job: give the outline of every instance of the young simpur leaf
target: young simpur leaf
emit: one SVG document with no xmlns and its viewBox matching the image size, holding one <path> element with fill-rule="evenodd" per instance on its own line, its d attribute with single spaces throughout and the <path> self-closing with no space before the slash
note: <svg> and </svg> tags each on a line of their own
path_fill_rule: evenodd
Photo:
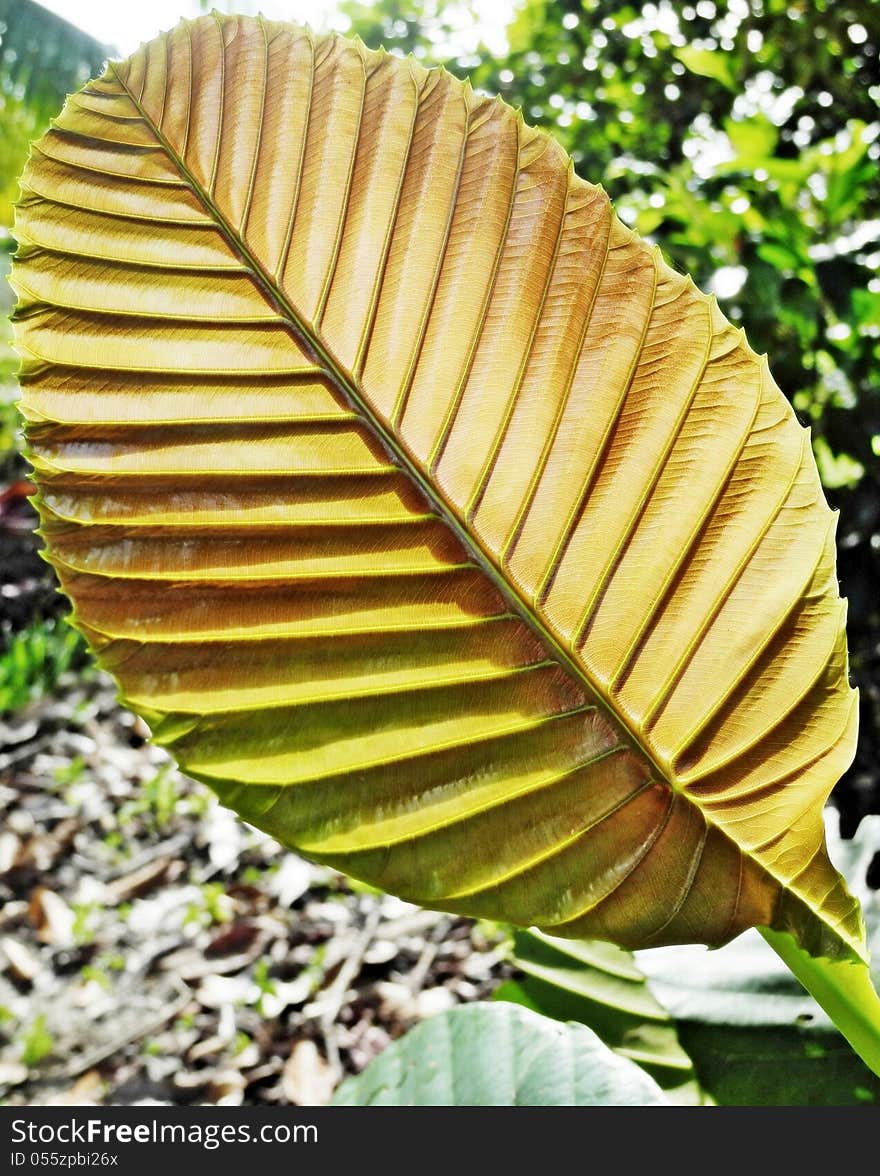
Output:
<svg viewBox="0 0 880 1176">
<path fill-rule="evenodd" d="M 792 933 L 810 953 L 851 960 L 864 952 L 860 910 L 826 855 L 821 807 L 853 753 L 857 723 L 835 572 L 834 519 L 823 498 L 808 440 L 766 367 L 711 301 L 615 218 L 604 191 L 579 179 L 556 141 L 453 77 L 345 40 L 259 19 L 207 16 L 158 38 L 70 98 L 54 127 L 36 144 L 22 182 L 15 275 L 25 420 L 47 552 L 98 660 L 180 763 L 247 819 L 303 853 L 421 904 L 640 947 L 688 940 L 720 945 L 753 923 Z"/>
</svg>

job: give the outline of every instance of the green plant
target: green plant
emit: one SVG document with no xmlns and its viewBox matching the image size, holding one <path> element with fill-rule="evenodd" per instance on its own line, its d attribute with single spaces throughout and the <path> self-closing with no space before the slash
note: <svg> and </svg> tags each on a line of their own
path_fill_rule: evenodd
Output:
<svg viewBox="0 0 880 1176">
<path fill-rule="evenodd" d="M 102 908 L 100 904 L 95 902 L 75 902 L 72 907 L 74 918 L 71 930 L 72 937 L 77 944 L 88 944 L 93 942 L 95 938 L 96 926 L 99 914 Z"/>
<path fill-rule="evenodd" d="M 700 1088 L 691 1059 L 681 1046 L 673 1020 L 651 992 L 644 975 L 638 968 L 631 954 L 607 942 L 559 940 L 534 931 L 514 930 L 511 957 L 524 976 L 504 983 L 496 991 L 493 998 L 517 1003 L 560 1022 L 577 1022 L 589 1026 L 614 1052 L 639 1064 L 664 1089 L 673 1101 L 688 1105 L 704 1103 L 706 1095 Z"/>
<path fill-rule="evenodd" d="M 555 1022 L 584 1024 L 615 1053 L 638 1065 L 660 1086 L 669 1102 L 687 1105 L 859 1105 L 880 1103 L 880 1079 L 868 1070 L 761 937 L 749 931 L 719 953 L 693 945 L 629 952 L 598 941 L 567 941 L 513 928 L 510 934 L 510 958 L 518 974 L 495 989 L 494 1000 L 518 1003 Z M 382 1101 L 398 1105 L 430 1102 L 432 1090 L 406 1079 L 406 1069 L 420 1058 L 415 1042 L 382 1061 L 383 1054 L 355 1081 L 346 1081 L 338 1096 L 345 1103 L 370 1104 L 379 1090 Z M 880 938 L 880 903 L 863 881 L 866 867 L 880 844 L 880 817 L 867 818 L 855 839 L 845 842 L 829 824 L 829 838 L 835 859 L 856 883 L 866 908 L 869 942 L 875 954 Z M 440 1050 L 436 1060 L 452 1100 L 467 1098 L 467 1090 L 453 1081 L 456 1067 Z M 477 1070 L 492 1051 L 472 1042 L 473 1065 Z M 604 1056 L 595 1055 L 592 1065 L 601 1072 Z"/>
<path fill-rule="evenodd" d="M 0 224 L 8 224 L 12 203 L 18 194 L 17 180 L 25 163 L 31 141 L 43 131 L 69 92 L 77 88 L 102 67 L 109 48 L 32 0 L 0 0 L 0 116 L 4 132 L 0 140 Z"/>
<path fill-rule="evenodd" d="M 30 1068 L 36 1066 L 52 1052 L 55 1043 L 52 1034 L 47 1030 L 45 1014 L 40 1014 L 24 1029 L 21 1040 L 21 1059 L 24 1065 Z"/>
<path fill-rule="evenodd" d="M 107 991 L 110 987 L 110 981 L 105 971 L 97 965 L 88 964 L 81 967 L 80 971 L 80 975 L 84 983 L 94 983 Z"/>
<path fill-rule="evenodd" d="M 276 995 L 276 983 L 269 975 L 269 965 L 265 959 L 259 959 L 254 966 L 253 975 L 253 980 L 258 990 L 258 995 L 255 1001 L 255 1008 L 262 1016 L 265 997 Z"/>
<path fill-rule="evenodd" d="M 216 882 L 207 882 L 201 884 L 199 888 L 200 893 L 198 901 L 189 905 L 184 920 L 184 925 L 192 923 L 203 926 L 220 925 L 230 920 L 229 901 L 225 894 L 223 884 Z"/>
<path fill-rule="evenodd" d="M 4 647 L 0 651 L 0 714 L 21 708 L 42 695 L 51 691 L 63 673 L 72 668 L 82 665 L 85 657 L 85 646 L 80 634 L 62 618 L 39 622 L 6 636 Z"/>
<path fill-rule="evenodd" d="M 52 770 L 52 778 L 63 789 L 70 790 L 83 779 L 86 771 L 86 761 L 82 756 L 76 755 L 68 762 Z"/>
<path fill-rule="evenodd" d="M 717 945 L 758 924 L 871 1066 L 880 1067 L 878 1003 L 867 974 L 859 909 L 825 854 L 821 805 L 855 750 L 855 697 L 848 684 L 843 605 L 835 581 L 833 526 L 808 443 L 768 371 L 711 302 L 615 219 L 603 192 L 575 178 L 561 149 L 509 109 L 450 78 L 347 42 L 261 21 L 214 17 L 180 26 L 72 97 L 24 173 L 15 275 L 24 413 L 46 548 L 91 645 L 161 744 L 243 816 L 313 858 L 423 904 L 638 947 L 691 940 Z M 248 52 L 249 104 L 223 87 Z M 270 102 L 261 101 L 271 56 L 286 64 Z M 280 197 L 273 185 L 283 157 L 298 178 Z M 207 81 L 189 97 L 190 64 Z"/>
<path fill-rule="evenodd" d="M 143 784 L 141 795 L 121 807 L 119 814 L 120 824 L 139 817 L 146 817 L 151 825 L 158 830 L 166 828 L 174 815 L 178 801 L 178 783 L 172 766 L 166 763 L 149 779 Z"/>
</svg>

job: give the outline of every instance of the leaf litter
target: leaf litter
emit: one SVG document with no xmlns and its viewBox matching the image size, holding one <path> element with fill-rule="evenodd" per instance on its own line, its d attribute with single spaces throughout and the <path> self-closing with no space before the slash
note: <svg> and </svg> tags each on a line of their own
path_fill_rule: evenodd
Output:
<svg viewBox="0 0 880 1176">
<path fill-rule="evenodd" d="M 343 1078 L 358 1071 L 413 1024 L 457 1004 L 486 998 L 511 972 L 500 927 L 424 910 L 303 860 L 222 808 L 207 788 L 181 775 L 162 750 L 149 743 L 146 726 L 117 703 L 113 681 L 99 672 L 62 676 L 55 691 L 0 722 L 0 1098 L 7 1105 L 324 1105 Z"/>
</svg>

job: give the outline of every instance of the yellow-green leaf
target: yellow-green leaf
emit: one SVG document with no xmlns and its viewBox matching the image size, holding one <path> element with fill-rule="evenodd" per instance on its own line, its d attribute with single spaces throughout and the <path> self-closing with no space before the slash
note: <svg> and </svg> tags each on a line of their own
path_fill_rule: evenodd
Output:
<svg viewBox="0 0 880 1176">
<path fill-rule="evenodd" d="M 688 45 L 675 50 L 675 55 L 690 73 L 703 77 L 713 78 L 732 91 L 736 89 L 736 80 L 729 54 L 721 50 L 699 49 Z"/>
<path fill-rule="evenodd" d="M 860 912 L 825 853 L 822 805 L 853 754 L 857 721 L 835 572 L 834 519 L 822 495 L 808 439 L 767 369 L 714 304 L 616 219 L 604 192 L 577 177 L 559 145 L 508 107 L 449 76 L 342 39 L 258 19 L 214 15 L 177 26 L 70 98 L 57 122 L 33 150 L 18 211 L 17 322 L 27 433 L 48 553 L 98 659 L 188 773 L 211 784 L 226 803 L 300 852 L 421 904 L 640 947 L 688 940 L 720 945 L 753 923 L 793 932 L 809 951 L 844 957 L 863 953 Z"/>
</svg>

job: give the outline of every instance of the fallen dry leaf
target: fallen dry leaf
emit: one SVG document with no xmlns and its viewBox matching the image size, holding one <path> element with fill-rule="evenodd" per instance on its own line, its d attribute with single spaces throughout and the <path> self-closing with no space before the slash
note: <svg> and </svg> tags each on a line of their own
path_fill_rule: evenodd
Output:
<svg viewBox="0 0 880 1176">
<path fill-rule="evenodd" d="M 290 1102 L 300 1106 L 324 1106 L 329 1104 L 336 1084 L 333 1069 L 319 1051 L 315 1043 L 309 1039 L 302 1039 L 295 1044 L 282 1072 L 281 1084 L 284 1095 Z"/>
<path fill-rule="evenodd" d="M 57 1094 L 48 1100 L 47 1105 L 80 1106 L 101 1105 L 104 1093 L 104 1082 L 97 1070 L 92 1069 L 86 1072 L 68 1089 Z"/>
<path fill-rule="evenodd" d="M 75 913 L 62 897 L 46 887 L 37 887 L 31 894 L 28 906 L 28 918 L 37 931 L 37 938 L 43 943 L 55 946 L 70 946 L 74 941 Z"/>
<path fill-rule="evenodd" d="M 15 978 L 21 981 L 30 982 L 38 975 L 42 968 L 41 963 L 38 956 L 12 937 L 7 936 L 0 939 L 0 947 L 5 955 L 9 970 Z"/>
</svg>

